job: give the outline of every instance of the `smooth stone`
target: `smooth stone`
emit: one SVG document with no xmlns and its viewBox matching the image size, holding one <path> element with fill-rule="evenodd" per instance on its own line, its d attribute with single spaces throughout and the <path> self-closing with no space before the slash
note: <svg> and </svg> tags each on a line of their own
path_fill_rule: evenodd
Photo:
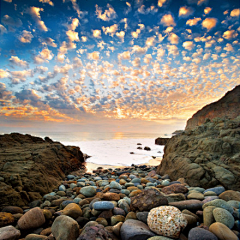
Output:
<svg viewBox="0 0 240 240">
<path fill-rule="evenodd" d="M 93 205 L 93 208 L 96 210 L 109 210 L 114 208 L 114 204 L 112 202 L 106 201 L 97 201 L 99 202 L 95 202 Z"/>
<path fill-rule="evenodd" d="M 223 223 L 225 225 L 229 228 L 232 229 L 234 225 L 234 218 L 230 212 L 222 208 L 215 208 L 213 211 L 213 215 L 217 223 L 218 222 Z"/>
<path fill-rule="evenodd" d="M 138 220 L 143 222 L 147 224 L 147 220 L 149 212 L 137 212 L 136 216 Z"/>
<path fill-rule="evenodd" d="M 218 195 L 214 192 L 212 191 L 208 191 L 204 193 L 204 195 L 205 197 L 210 196 L 216 196 Z"/>
<path fill-rule="evenodd" d="M 202 205 L 203 205 L 201 201 L 197 200 L 183 200 L 185 201 L 174 202 L 170 202 L 169 204 L 170 206 L 174 206 L 181 210 L 182 210 L 186 209 L 190 211 L 194 211 L 201 210 L 202 209 Z"/>
<path fill-rule="evenodd" d="M 205 193 L 209 191 L 213 191 L 214 192 L 218 195 L 219 195 L 225 191 L 225 188 L 223 186 L 219 186 L 219 187 L 210 188 L 205 190 L 203 193 Z"/>
<path fill-rule="evenodd" d="M 217 196 L 206 196 L 204 200 L 201 202 L 204 204 L 213 200 L 218 199 L 220 198 Z"/>
<path fill-rule="evenodd" d="M 123 222 L 120 222 L 118 223 L 112 227 L 113 233 L 117 236 L 119 237 L 120 235 L 120 230 L 122 226 Z"/>
<path fill-rule="evenodd" d="M 238 240 L 238 237 L 225 225 L 219 222 L 214 222 L 216 223 L 211 224 L 209 228 L 209 232 L 210 231 L 215 235 L 217 236 L 219 240 Z"/>
<path fill-rule="evenodd" d="M 139 178 L 134 178 L 130 181 L 133 183 L 141 183 L 141 179 Z"/>
<path fill-rule="evenodd" d="M 179 193 L 183 193 L 183 194 L 188 192 L 188 188 L 186 187 L 182 184 L 173 184 L 169 186 L 167 186 L 161 189 L 161 191 L 165 194 Z"/>
<path fill-rule="evenodd" d="M 60 185 L 58 189 L 60 191 L 66 191 L 66 187 L 64 185 Z"/>
<path fill-rule="evenodd" d="M 107 180 L 99 180 L 98 182 L 97 180 L 97 184 L 101 187 L 104 187 L 108 185 L 109 183 L 109 181 Z"/>
<path fill-rule="evenodd" d="M 121 192 L 122 193 L 128 196 L 130 193 L 130 191 L 126 189 L 122 189 Z"/>
<path fill-rule="evenodd" d="M 3 208 L 1 212 L 4 212 L 14 214 L 20 213 L 23 214 L 23 212 L 22 208 L 15 206 L 7 206 Z"/>
<path fill-rule="evenodd" d="M 214 206 L 222 208 L 228 210 L 232 215 L 233 211 L 233 208 L 227 204 L 227 202 L 221 199 L 216 199 L 214 200 L 213 200 L 204 204 L 202 207 L 203 209 L 208 206 Z"/>
<path fill-rule="evenodd" d="M 52 217 L 52 212 L 50 210 L 46 209 L 42 209 L 44 215 L 46 220 L 50 220 Z"/>
<path fill-rule="evenodd" d="M 45 219 L 44 215 L 42 211 L 39 207 L 34 207 L 36 208 L 31 209 L 22 216 L 18 221 L 18 227 L 23 230 L 40 227 L 42 225 L 45 223 Z"/>
<path fill-rule="evenodd" d="M 182 201 L 186 200 L 185 195 L 182 193 L 176 193 L 172 194 L 163 194 L 167 199 L 169 203 L 171 202 L 175 202 Z"/>
<path fill-rule="evenodd" d="M 108 193 L 104 193 L 103 195 L 103 199 L 105 200 L 112 201 L 119 201 L 120 199 L 120 195 L 116 193 L 106 192 Z"/>
<path fill-rule="evenodd" d="M 79 235 L 79 226 L 77 222 L 73 219 L 72 218 L 65 215 L 60 215 L 62 216 L 57 217 L 53 223 L 51 228 L 53 236 L 57 239 L 55 240 L 76 240 Z"/>
<path fill-rule="evenodd" d="M 231 190 L 228 190 L 224 192 L 219 195 L 219 198 L 224 200 L 226 201 L 233 200 L 240 201 L 240 192 Z"/>
<path fill-rule="evenodd" d="M 165 186 L 169 186 L 170 184 L 170 182 L 166 179 L 167 180 L 163 180 L 161 184 L 161 185 Z"/>
<path fill-rule="evenodd" d="M 96 192 L 96 189 L 92 186 L 85 186 L 87 187 L 83 187 L 80 189 L 80 193 L 87 197 L 91 197 L 95 196 Z"/>
<path fill-rule="evenodd" d="M 79 205 L 75 203 L 71 203 L 67 205 L 61 212 L 62 214 L 70 217 L 74 219 L 78 218 L 78 217 L 82 216 L 82 211 Z"/>
<path fill-rule="evenodd" d="M 75 178 L 75 176 L 73 175 L 68 175 L 67 178 L 69 180 L 71 180 Z"/>
<path fill-rule="evenodd" d="M 108 226 L 108 223 L 106 219 L 104 218 L 97 218 L 96 221 L 97 223 L 103 225 L 104 227 Z"/>
<path fill-rule="evenodd" d="M 101 198 L 97 198 L 93 199 L 90 203 L 89 208 L 92 209 L 93 209 L 93 204 L 96 202 L 101 201 Z"/>
<path fill-rule="evenodd" d="M 117 224 L 119 222 L 124 222 L 125 221 L 125 217 L 121 215 L 115 215 L 111 217 L 111 226 L 113 226 Z"/>
<path fill-rule="evenodd" d="M 229 200 L 228 202 L 227 200 L 227 204 L 232 207 L 235 208 L 240 209 L 240 201 L 233 200 Z"/>
<path fill-rule="evenodd" d="M 204 199 L 204 195 L 202 193 L 198 192 L 193 192 L 189 194 L 188 194 L 187 198 L 189 199 L 193 199 L 202 200 Z"/>
<path fill-rule="evenodd" d="M 133 187 L 135 185 L 132 183 L 126 183 L 125 186 L 125 187 L 129 188 L 127 187 Z"/>
<path fill-rule="evenodd" d="M 197 218 L 189 214 L 187 214 L 183 213 L 183 215 L 187 221 L 188 223 L 188 225 L 195 225 L 196 227 L 197 222 Z"/>
<path fill-rule="evenodd" d="M 130 219 L 137 219 L 136 214 L 135 212 L 129 212 L 126 216 L 125 220 Z"/>
<path fill-rule="evenodd" d="M 82 199 L 77 197 L 73 199 L 73 202 L 77 204 L 79 204 L 79 203 Z"/>
<path fill-rule="evenodd" d="M 30 234 L 26 236 L 25 239 L 26 240 L 46 240 L 49 238 L 46 236 L 35 234 Z"/>
<path fill-rule="evenodd" d="M 213 215 L 213 210 L 217 207 L 213 206 L 207 206 L 209 207 L 205 207 L 203 211 L 203 221 L 204 225 L 208 227 L 213 223 L 214 223 L 215 219 Z"/>
<path fill-rule="evenodd" d="M 126 214 L 124 210 L 122 208 L 114 207 L 113 212 L 114 215 L 121 215 L 125 216 Z"/>
<path fill-rule="evenodd" d="M 194 228 L 192 228 L 189 232 L 188 236 L 188 240 L 218 240 L 218 238 L 211 232 L 202 228 L 196 227 Z"/>
<path fill-rule="evenodd" d="M 74 201 L 72 200 L 66 200 L 62 202 L 60 206 L 61 206 L 62 209 L 66 207 L 68 205 L 72 203 L 74 203 Z"/>
<path fill-rule="evenodd" d="M 86 186 L 85 182 L 77 182 L 77 186 L 80 187 L 85 187 Z"/>
<path fill-rule="evenodd" d="M 20 238 L 21 234 L 21 232 L 11 225 L 8 226 L 0 228 L 0 239 L 7 240 L 16 240 Z"/>
<path fill-rule="evenodd" d="M 127 200 L 123 199 L 120 199 L 118 202 L 118 206 L 124 210 L 127 215 L 128 211 L 129 213 L 130 207 L 128 203 Z"/>
<path fill-rule="evenodd" d="M 110 188 L 117 189 L 121 190 L 122 188 L 122 186 L 118 183 L 116 181 L 112 181 L 110 184 Z"/>
<path fill-rule="evenodd" d="M 162 236 L 155 236 L 147 239 L 148 240 L 172 240 L 172 238 L 170 238 Z"/>
<path fill-rule="evenodd" d="M 120 231 L 121 239 L 124 240 L 135 240 L 133 239 L 140 240 L 145 240 L 151 237 L 155 236 L 155 234 L 151 231 L 147 225 L 140 221 L 132 219 L 128 219 L 123 223 Z"/>
</svg>

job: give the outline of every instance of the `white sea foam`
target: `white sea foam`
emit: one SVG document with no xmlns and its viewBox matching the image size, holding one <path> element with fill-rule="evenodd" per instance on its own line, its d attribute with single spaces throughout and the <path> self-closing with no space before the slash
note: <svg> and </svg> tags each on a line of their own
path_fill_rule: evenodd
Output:
<svg viewBox="0 0 240 240">
<path fill-rule="evenodd" d="M 115 139 L 92 141 L 74 141 L 69 142 L 65 141 L 61 142 L 65 145 L 70 145 L 79 146 L 82 152 L 87 154 L 92 157 L 87 159 L 87 162 L 90 162 L 103 165 L 124 166 L 129 166 L 132 164 L 142 164 L 147 162 L 152 159 L 152 156 L 157 157 L 163 157 L 163 150 L 164 146 L 154 145 L 154 139 L 149 138 L 137 139 L 133 139 Z M 151 147 L 151 151 L 141 150 L 137 149 L 138 146 L 144 148 L 146 146 Z M 143 145 L 139 146 L 137 145 L 137 143 L 141 143 Z M 135 154 L 130 154 L 131 151 Z"/>
</svg>

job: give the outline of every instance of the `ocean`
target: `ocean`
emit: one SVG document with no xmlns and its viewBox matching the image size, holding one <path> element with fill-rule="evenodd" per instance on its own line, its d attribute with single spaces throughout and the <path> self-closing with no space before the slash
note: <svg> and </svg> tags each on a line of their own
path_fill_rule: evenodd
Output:
<svg viewBox="0 0 240 240">
<path fill-rule="evenodd" d="M 122 166 L 130 166 L 133 164 L 144 164 L 149 162 L 154 157 L 163 157 L 163 150 L 164 146 L 155 145 L 155 139 L 158 137 L 171 137 L 171 135 L 163 134 L 144 133 L 110 132 L 106 133 L 90 132 L 71 132 L 67 133 L 53 132 L 42 132 L 38 133 L 30 133 L 33 135 L 38 136 L 43 138 L 47 136 L 53 140 L 58 141 L 65 145 L 71 145 L 80 147 L 81 151 L 92 157 L 87 159 L 87 162 L 103 165 Z M 150 147 L 151 151 L 143 150 L 145 146 Z M 142 150 L 136 148 L 138 147 L 142 147 Z M 141 144 L 143 145 L 136 145 Z"/>
</svg>

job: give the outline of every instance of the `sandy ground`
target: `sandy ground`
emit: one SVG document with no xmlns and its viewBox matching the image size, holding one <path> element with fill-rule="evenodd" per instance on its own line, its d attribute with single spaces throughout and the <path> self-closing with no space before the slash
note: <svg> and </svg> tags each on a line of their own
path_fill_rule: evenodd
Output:
<svg viewBox="0 0 240 240">
<path fill-rule="evenodd" d="M 120 168 L 124 168 L 128 166 L 119 166 L 109 165 L 105 165 L 97 164 L 89 162 L 86 162 L 86 166 L 87 170 L 86 172 L 93 172 L 91 171 L 98 169 L 96 168 L 101 167 L 105 169 L 108 168 L 113 168 L 111 169 Z M 151 159 L 147 162 L 149 163 L 142 164 L 140 165 L 156 166 L 158 166 L 161 162 L 162 158 L 161 157 L 157 157 L 159 158 Z"/>
</svg>

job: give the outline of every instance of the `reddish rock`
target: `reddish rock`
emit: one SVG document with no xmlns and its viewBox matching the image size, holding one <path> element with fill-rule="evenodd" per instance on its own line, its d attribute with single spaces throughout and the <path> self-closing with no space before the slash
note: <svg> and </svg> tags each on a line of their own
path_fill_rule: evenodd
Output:
<svg viewBox="0 0 240 240">
<path fill-rule="evenodd" d="M 228 190 L 224 192 L 219 195 L 219 198 L 224 200 L 226 201 L 233 200 L 240 201 L 240 192 L 231 190 Z"/>
<path fill-rule="evenodd" d="M 170 201 L 169 205 L 177 207 L 179 210 L 183 210 L 186 209 L 190 211 L 195 211 L 200 210 L 202 209 L 202 205 L 203 205 L 202 201 L 196 200 L 183 200 L 185 201 L 171 202 Z"/>
<path fill-rule="evenodd" d="M 103 199 L 105 200 L 112 201 L 116 201 L 120 200 L 120 198 L 119 194 L 110 192 L 105 193 L 103 195 Z"/>
<path fill-rule="evenodd" d="M 145 211 L 149 211 L 153 208 L 163 205 L 167 205 L 168 203 L 168 202 L 167 198 L 163 196 L 163 194 L 158 190 L 153 188 L 151 189 L 143 190 L 142 193 L 139 194 L 131 198 L 131 203 L 130 207 L 134 212 L 134 210 Z"/>
<path fill-rule="evenodd" d="M 182 184 L 172 184 L 172 185 L 164 187 L 161 191 L 165 194 L 180 193 L 186 193 L 188 192 L 188 188 L 187 188 Z"/>
</svg>

